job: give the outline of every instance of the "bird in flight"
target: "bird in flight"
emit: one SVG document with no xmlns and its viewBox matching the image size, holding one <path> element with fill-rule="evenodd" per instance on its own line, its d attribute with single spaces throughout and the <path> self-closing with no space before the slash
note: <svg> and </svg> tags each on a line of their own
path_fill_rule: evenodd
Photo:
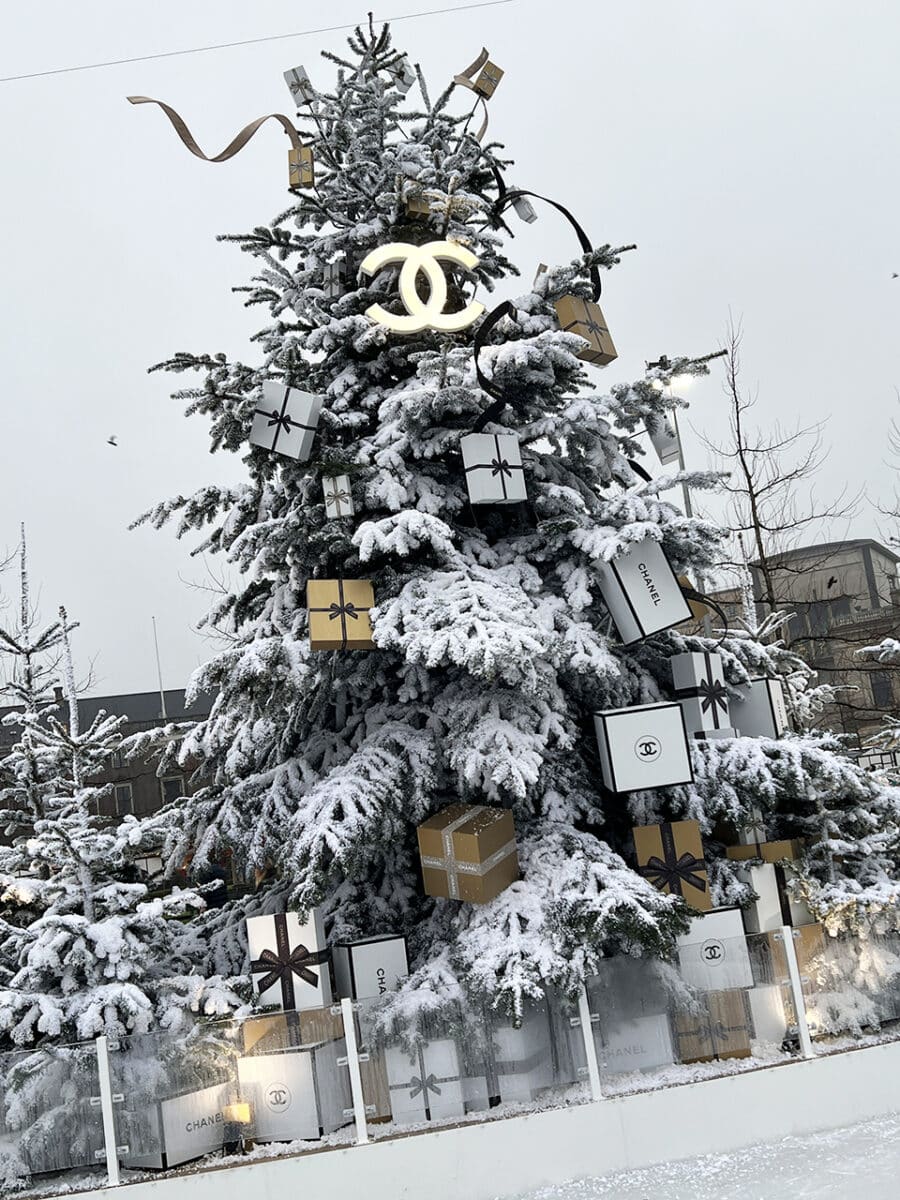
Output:
<svg viewBox="0 0 900 1200">
<path fill-rule="evenodd" d="M 836 576 L 832 576 L 827 583 L 826 588 L 829 589 L 837 583 L 838 581 Z"/>
<path fill-rule="evenodd" d="M 107 440 L 110 445 L 117 447 L 118 445 L 117 439 L 117 435 L 111 435 Z"/>
</svg>

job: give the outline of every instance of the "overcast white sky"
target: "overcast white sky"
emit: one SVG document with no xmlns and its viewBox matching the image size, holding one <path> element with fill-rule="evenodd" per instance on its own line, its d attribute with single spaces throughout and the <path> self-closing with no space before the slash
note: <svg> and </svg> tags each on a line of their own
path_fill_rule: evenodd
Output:
<svg viewBox="0 0 900 1200">
<path fill-rule="evenodd" d="M 485 45 L 507 73 L 491 104 L 491 135 L 503 139 L 518 162 L 508 179 L 568 203 L 595 241 L 639 244 L 605 282 L 603 303 L 621 358 L 596 378 L 600 385 L 637 376 L 646 358 L 718 348 L 730 310 L 743 318 L 745 377 L 760 388 L 759 419 L 828 418 L 832 478 L 887 499 L 895 481 L 884 441 L 896 404 L 900 270 L 898 119 L 900 115 L 900 7 L 892 0 L 853 5 L 833 0 L 664 0 L 599 5 L 595 0 L 520 0 L 506 6 L 399 22 L 394 36 L 424 67 L 434 92 Z M 208 455 L 205 422 L 184 420 L 166 378 L 145 369 L 176 350 L 227 351 L 250 359 L 245 337 L 262 322 L 228 289 L 245 281 L 252 260 L 213 238 L 266 221 L 286 205 L 283 134 L 273 125 L 226 165 L 207 165 L 187 154 L 158 110 L 128 106 L 126 94 L 147 94 L 174 104 L 208 153 L 217 153 L 249 119 L 273 111 L 293 112 L 281 71 L 302 61 L 316 80 L 328 72 L 318 50 L 340 47 L 346 34 L 334 33 L 101 70 L 0 84 L 0 159 L 3 168 L 0 321 L 5 386 L 0 467 L 0 547 L 15 544 L 19 520 L 26 520 L 45 616 L 62 601 L 81 622 L 77 650 L 83 661 L 96 655 L 94 693 L 155 688 L 151 614 L 158 619 L 166 686 L 181 686 L 209 648 L 191 629 L 207 599 L 182 581 L 204 579 L 204 569 L 169 532 L 126 531 L 130 520 L 158 499 L 241 474 L 239 459 Z M 126 5 L 108 0 L 47 0 L 6 14 L 0 76 L 330 25 L 364 17 L 361 3 L 212 0 Z M 566 261 L 577 253 L 567 226 L 546 209 L 517 239 L 512 254 L 529 279 L 538 261 Z M 718 377 L 693 387 L 691 420 L 714 437 L 725 429 Z M 878 536 L 877 516 L 870 508 L 855 522 L 854 534 Z M 706 465 L 706 453 L 687 431 L 688 464 Z M 417 11 L 411 0 L 392 0 L 387 16 Z"/>
</svg>

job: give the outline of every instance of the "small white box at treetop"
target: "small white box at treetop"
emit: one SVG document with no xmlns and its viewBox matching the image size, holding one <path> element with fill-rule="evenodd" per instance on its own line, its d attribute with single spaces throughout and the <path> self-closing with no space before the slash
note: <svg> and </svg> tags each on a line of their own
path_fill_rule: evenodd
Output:
<svg viewBox="0 0 900 1200">
<path fill-rule="evenodd" d="M 322 405 L 322 397 L 271 380 L 263 383 L 261 403 L 255 410 L 249 439 L 252 444 L 298 461 L 307 461 L 311 454 Z"/>
<path fill-rule="evenodd" d="M 790 727 L 782 683 L 779 679 L 759 678 L 750 681 L 749 685 L 742 686 L 731 700 L 733 721 L 742 736 L 778 738 Z"/>
<path fill-rule="evenodd" d="M 674 572 L 660 544 L 653 537 L 648 537 L 634 544 L 610 562 L 599 561 L 595 563 L 601 593 L 623 643 L 628 645 L 687 620 L 691 619 L 691 612 Z"/>
<path fill-rule="evenodd" d="M 683 713 L 678 703 L 658 703 L 601 711 L 594 715 L 603 782 L 612 792 L 621 793 L 691 783 L 693 778 Z"/>
<path fill-rule="evenodd" d="M 357 1000 L 376 998 L 396 989 L 401 981 L 408 977 L 409 971 L 406 938 L 401 935 L 386 935 L 335 944 L 332 948 L 335 982 L 338 993 L 341 997 Z"/>
<path fill-rule="evenodd" d="M 681 977 L 687 983 L 704 991 L 718 991 L 753 987 L 754 980 L 741 912 L 736 906 L 712 911 L 692 918 L 690 931 L 676 939 Z"/>
</svg>

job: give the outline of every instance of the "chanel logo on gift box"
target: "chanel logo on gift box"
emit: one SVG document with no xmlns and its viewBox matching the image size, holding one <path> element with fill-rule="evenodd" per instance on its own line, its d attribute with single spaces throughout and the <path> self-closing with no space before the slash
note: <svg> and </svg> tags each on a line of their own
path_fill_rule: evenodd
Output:
<svg viewBox="0 0 900 1200">
<path fill-rule="evenodd" d="M 272 1084 L 266 1089 L 265 1096 L 265 1102 L 268 1108 L 274 1112 L 283 1112 L 290 1106 L 291 1100 L 291 1094 L 290 1090 L 286 1085 L 280 1084 Z"/>
<path fill-rule="evenodd" d="M 634 747 L 634 751 L 639 760 L 645 762 L 654 761 L 660 756 L 662 749 L 660 741 L 655 737 L 651 735 L 644 735 L 637 740 Z"/>
<path fill-rule="evenodd" d="M 661 597 L 652 578 L 648 568 L 645 563 L 638 563 L 638 570 L 645 583 L 654 606 L 658 605 L 661 601 Z"/>
<path fill-rule="evenodd" d="M 383 994 L 387 991 L 386 982 L 386 975 L 384 967 L 379 967 L 376 973 L 379 990 L 379 995 Z"/>
<path fill-rule="evenodd" d="M 701 949 L 701 956 L 705 962 L 717 963 L 725 959 L 725 949 L 724 945 L 720 940 L 712 939 L 703 943 Z"/>
</svg>

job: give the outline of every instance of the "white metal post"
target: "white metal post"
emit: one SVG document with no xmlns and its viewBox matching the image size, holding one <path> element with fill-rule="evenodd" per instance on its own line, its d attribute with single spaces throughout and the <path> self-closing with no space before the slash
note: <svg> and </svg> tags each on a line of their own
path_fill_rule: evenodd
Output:
<svg viewBox="0 0 900 1200">
<path fill-rule="evenodd" d="M 340 1003 L 347 1053 L 346 1064 L 349 1070 L 353 1108 L 357 1134 L 357 1144 L 365 1144 L 369 1141 L 367 1127 L 366 1108 L 360 1068 L 361 1059 L 357 1044 L 353 1002 L 347 998 L 343 998 Z"/>
<path fill-rule="evenodd" d="M 781 931 L 789 977 L 789 981 L 797 1023 L 801 1050 L 804 1058 L 810 1059 L 814 1057 L 806 1012 L 805 1000 L 794 941 L 794 932 L 791 926 L 783 925 Z"/>
<path fill-rule="evenodd" d="M 603 1099 L 600 1076 L 599 1064 L 593 1030 L 596 1017 L 591 1014 L 586 989 L 582 984 L 578 999 L 578 1018 L 573 1020 L 580 1024 L 583 1039 L 592 1099 L 596 1101 Z"/>
<path fill-rule="evenodd" d="M 115 1121 L 107 1036 L 101 1035 L 94 1040 L 97 1059 L 99 1088 L 108 1181 L 108 1186 L 119 1186 L 120 1180 Z"/>
</svg>

